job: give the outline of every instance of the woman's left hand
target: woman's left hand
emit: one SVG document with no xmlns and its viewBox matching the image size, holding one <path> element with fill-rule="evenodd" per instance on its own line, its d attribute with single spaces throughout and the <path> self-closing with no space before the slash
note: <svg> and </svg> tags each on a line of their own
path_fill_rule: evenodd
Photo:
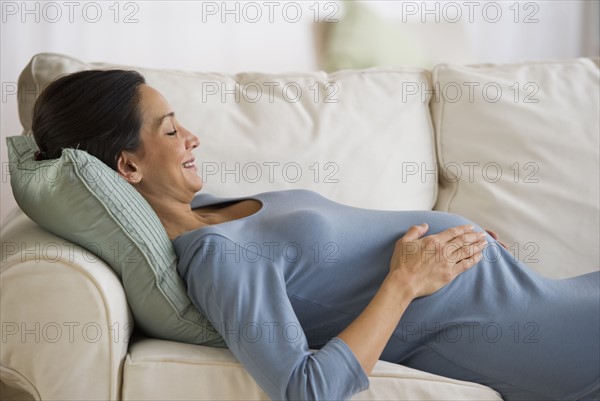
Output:
<svg viewBox="0 0 600 401">
<path fill-rule="evenodd" d="M 489 230 L 486 229 L 485 231 L 503 247 L 508 250 L 509 250 L 508 246 L 504 243 L 497 238 L 499 238 L 497 233 L 493 231 Z"/>
</svg>

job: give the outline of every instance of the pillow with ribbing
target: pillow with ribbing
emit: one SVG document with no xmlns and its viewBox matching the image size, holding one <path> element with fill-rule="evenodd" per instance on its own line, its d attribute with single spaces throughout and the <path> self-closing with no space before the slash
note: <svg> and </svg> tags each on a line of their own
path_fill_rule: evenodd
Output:
<svg viewBox="0 0 600 401">
<path fill-rule="evenodd" d="M 34 157 L 38 149 L 32 135 L 7 137 L 8 154 L 11 166 L 10 171 L 13 194 L 20 208 L 35 222 L 45 229 L 94 253 L 112 267 L 121 280 L 137 326 L 150 336 L 170 340 L 196 344 L 225 347 L 225 343 L 213 327 L 198 311 L 187 297 L 185 285 L 176 270 L 176 257 L 170 241 L 158 217 L 144 198 L 126 181 L 113 170 L 98 159 L 84 151 L 75 149 L 64 149 L 59 159 L 36 161 Z"/>
</svg>

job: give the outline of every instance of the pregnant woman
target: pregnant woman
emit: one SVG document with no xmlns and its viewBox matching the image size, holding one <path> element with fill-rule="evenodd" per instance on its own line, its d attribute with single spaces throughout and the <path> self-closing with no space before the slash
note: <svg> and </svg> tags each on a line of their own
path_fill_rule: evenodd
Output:
<svg viewBox="0 0 600 401">
<path fill-rule="evenodd" d="M 600 399 L 600 273 L 596 272 L 561 281 L 543 278 L 527 268 L 474 223 L 456 215 L 432 211 L 377 211 L 341 205 L 308 190 L 271 191 L 248 197 L 220 198 L 204 193 L 192 151 L 200 141 L 179 123 L 166 100 L 135 71 L 91 70 L 65 76 L 48 85 L 35 104 L 32 131 L 40 149 L 38 159 L 59 158 L 63 148 L 80 148 L 99 158 L 135 187 L 154 209 L 173 244 L 178 260 L 178 271 L 186 284 L 191 301 L 214 325 L 230 349 L 272 399 L 345 400 L 368 387 L 368 376 L 378 358 L 444 376 L 484 384 L 497 390 L 505 400 L 561 400 Z"/>
</svg>

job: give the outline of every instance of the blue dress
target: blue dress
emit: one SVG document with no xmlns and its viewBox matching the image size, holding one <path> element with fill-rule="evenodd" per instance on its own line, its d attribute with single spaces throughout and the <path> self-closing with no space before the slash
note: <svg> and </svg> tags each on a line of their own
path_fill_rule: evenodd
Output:
<svg viewBox="0 0 600 401">
<path fill-rule="evenodd" d="M 429 223 L 428 235 L 471 222 L 457 215 L 434 211 L 382 211 L 357 208 L 337 203 L 309 190 L 287 190 L 261 193 L 251 197 L 219 198 L 209 194 L 196 194 L 191 204 L 192 208 L 252 198 L 262 203 L 260 211 L 247 217 L 190 231 L 172 241 L 178 260 L 178 271 L 186 284 L 190 299 L 222 335 L 231 351 L 272 399 L 301 399 L 344 400 L 368 387 L 368 379 L 349 347 L 337 336 L 360 314 L 375 294 L 387 274 L 395 243 L 411 225 Z M 380 359 L 452 378 L 480 383 L 493 388 L 506 400 L 558 400 L 599 399 L 600 386 L 600 271 L 560 281 L 546 278 L 529 269 L 487 235 L 488 244 L 482 259 L 474 266 L 434 294 L 413 300 L 405 312 Z"/>
</svg>

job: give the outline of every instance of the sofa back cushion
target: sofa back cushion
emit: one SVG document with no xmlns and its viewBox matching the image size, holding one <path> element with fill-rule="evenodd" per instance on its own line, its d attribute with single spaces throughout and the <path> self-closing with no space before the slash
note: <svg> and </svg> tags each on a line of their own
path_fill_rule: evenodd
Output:
<svg viewBox="0 0 600 401">
<path fill-rule="evenodd" d="M 496 231 L 509 246 L 514 256 L 543 275 L 556 278 L 567 277 L 598 270 L 600 217 L 599 192 L 600 178 L 599 153 L 600 115 L 599 95 L 600 91 L 598 66 L 588 59 L 499 65 L 458 66 L 442 65 L 436 67 L 432 75 L 437 96 L 433 98 L 431 104 L 436 133 L 441 182 L 439 198 L 435 209 L 464 215 L 482 226 Z"/>
<path fill-rule="evenodd" d="M 421 160 L 435 161 L 433 134 L 427 98 L 414 95 L 417 89 L 430 87 L 430 76 L 423 70 L 381 69 L 339 72 L 331 75 L 319 73 L 269 75 L 254 73 L 228 75 L 147 69 L 100 63 L 86 63 L 62 55 L 45 53 L 34 56 L 19 78 L 19 114 L 26 133 L 31 129 L 32 110 L 36 98 L 49 83 L 60 75 L 93 68 L 124 68 L 139 70 L 151 85 L 164 94 L 178 116 L 178 120 L 200 137 L 201 146 L 194 151 L 205 185 L 203 190 L 218 196 L 243 196 L 276 189 L 299 188 L 313 189 L 330 198 L 350 205 L 382 209 L 431 209 L 438 193 L 434 181 L 423 182 L 411 172 Z M 104 259 L 121 278 L 136 323 L 151 336 L 196 344 L 223 345 L 222 339 L 188 299 L 184 283 L 176 274 L 174 252 L 162 225 L 146 201 L 114 171 L 86 152 L 66 148 L 60 159 L 37 162 L 32 159 L 36 146 L 31 136 L 8 138 L 13 170 L 10 178 L 16 200 L 30 218 L 48 230 L 88 249 Z M 35 179 L 58 175 L 56 180 Z M 406 87 L 414 94 L 407 97 Z"/>
<path fill-rule="evenodd" d="M 133 69 L 142 73 L 149 84 L 165 96 L 183 125 L 199 137 L 201 144 L 194 150 L 199 172 L 205 183 L 203 191 L 222 197 L 246 196 L 270 190 L 302 188 L 314 190 L 333 200 L 354 206 L 389 210 L 432 209 L 437 197 L 437 184 L 434 179 L 422 180 L 414 171 L 421 162 L 435 163 L 435 146 L 429 108 L 430 72 L 421 69 L 381 68 L 357 71 L 341 71 L 330 74 L 322 72 L 277 74 L 241 73 L 236 75 L 152 69 L 103 63 L 87 63 L 59 54 L 43 53 L 34 56 L 19 78 L 19 114 L 25 131 L 30 130 L 32 109 L 37 94 L 59 75 L 94 68 L 118 68 Z"/>
</svg>

